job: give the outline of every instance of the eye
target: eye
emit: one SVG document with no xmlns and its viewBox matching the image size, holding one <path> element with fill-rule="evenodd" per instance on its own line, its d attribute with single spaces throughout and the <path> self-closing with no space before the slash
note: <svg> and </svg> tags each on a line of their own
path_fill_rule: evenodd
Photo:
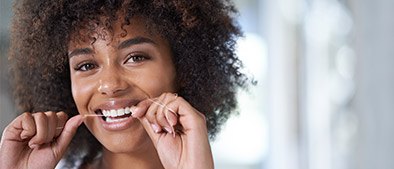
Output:
<svg viewBox="0 0 394 169">
<path fill-rule="evenodd" d="M 78 67 L 73 68 L 77 71 L 86 71 L 91 70 L 97 67 L 95 64 L 91 63 L 82 63 L 78 65 L 76 66 Z"/>
<path fill-rule="evenodd" d="M 131 54 L 131 56 L 130 54 L 125 62 L 126 63 L 139 63 L 144 61 L 148 59 L 148 57 L 144 55 L 140 54 Z"/>
</svg>

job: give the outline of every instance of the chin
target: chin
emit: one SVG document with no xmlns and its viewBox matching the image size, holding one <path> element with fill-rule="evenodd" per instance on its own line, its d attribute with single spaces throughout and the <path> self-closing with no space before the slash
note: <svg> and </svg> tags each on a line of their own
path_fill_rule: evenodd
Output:
<svg viewBox="0 0 394 169">
<path fill-rule="evenodd" d="M 112 133 L 108 135 L 104 135 L 96 136 L 96 137 L 99 141 L 104 147 L 104 148 L 113 153 L 130 153 L 143 151 L 150 146 L 154 146 L 153 145 L 150 138 L 143 128 L 141 129 L 143 130 L 131 131 L 126 131 L 122 132 Z"/>
</svg>

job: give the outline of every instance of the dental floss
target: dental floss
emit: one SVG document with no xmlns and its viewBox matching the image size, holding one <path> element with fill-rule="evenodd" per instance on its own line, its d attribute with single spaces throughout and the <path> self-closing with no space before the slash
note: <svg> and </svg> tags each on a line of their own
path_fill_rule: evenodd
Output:
<svg viewBox="0 0 394 169">
<path fill-rule="evenodd" d="M 151 99 L 150 95 L 141 88 L 139 86 L 135 85 L 136 89 L 137 88 L 145 94 L 147 98 L 145 98 L 152 102 L 164 108 L 165 108 L 171 112 L 174 113 L 174 115 L 178 116 L 177 113 L 175 113 L 175 111 L 169 108 L 165 105 L 163 105 L 163 104 L 156 101 L 152 99 Z M 175 98 L 179 97 L 178 96 L 178 94 L 175 94 Z"/>
<path fill-rule="evenodd" d="M 178 114 L 176 112 L 165 105 L 163 105 L 163 104 L 152 99 L 151 99 L 150 95 L 137 85 L 134 86 L 136 87 L 146 95 L 147 96 L 146 100 L 147 99 L 153 103 L 154 103 L 166 109 L 170 112 L 174 114 L 177 118 L 178 116 Z M 176 136 L 176 132 L 174 126 L 170 125 L 170 126 L 172 130 L 173 131 L 169 131 L 169 133 L 173 135 L 174 139 Z M 169 123 L 169 120 L 166 114 L 165 116 L 166 119 Z M 178 94 L 175 94 L 175 100 L 178 96 Z"/>
<path fill-rule="evenodd" d="M 105 115 L 90 114 L 86 114 L 82 116 L 84 117 L 82 118 L 91 117 L 100 117 Z M 56 127 L 57 130 L 60 130 L 64 128 L 65 127 Z"/>
<path fill-rule="evenodd" d="M 174 113 L 174 115 L 178 116 L 176 112 L 165 105 L 150 98 L 149 94 L 147 93 L 139 87 L 137 85 L 137 89 L 138 88 L 147 96 L 146 100 L 147 99 L 153 103 L 154 103 L 166 109 L 172 113 Z M 91 114 L 86 114 L 85 113 L 84 118 L 89 117 L 101 117 L 105 115 Z M 171 126 L 171 127 L 173 131 L 170 132 L 174 135 L 172 136 L 175 137 L 175 133 L 176 134 L 173 126 Z M 58 127 L 55 129 L 62 129 L 65 127 Z M 166 117 L 167 121 L 168 121 L 167 115 Z M 178 96 L 176 93 L 176 97 Z"/>
<path fill-rule="evenodd" d="M 172 113 L 176 116 L 178 116 L 177 113 L 165 105 L 163 105 L 163 104 L 156 101 L 150 98 L 147 98 L 148 100 L 166 109 Z M 171 130 L 170 133 L 171 134 L 172 134 L 175 139 L 176 133 L 174 128 L 175 127 L 170 125 L 171 127 L 172 132 Z M 167 114 L 165 117 L 168 122 L 169 122 L 169 118 L 168 120 Z"/>
<path fill-rule="evenodd" d="M 163 104 L 156 101 L 150 98 L 147 98 L 148 100 L 164 108 L 165 108 L 176 115 L 177 115 L 174 110 L 171 109 L 165 105 L 163 105 Z"/>
</svg>

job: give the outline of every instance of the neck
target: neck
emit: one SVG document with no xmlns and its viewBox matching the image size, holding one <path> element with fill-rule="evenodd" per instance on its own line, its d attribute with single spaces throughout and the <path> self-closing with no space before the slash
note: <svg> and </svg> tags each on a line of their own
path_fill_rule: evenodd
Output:
<svg viewBox="0 0 394 169">
<path fill-rule="evenodd" d="M 161 163 L 156 150 L 153 145 L 142 148 L 134 152 L 128 153 L 115 153 L 108 150 L 104 148 L 103 151 L 102 157 L 98 162 L 95 168 L 100 169 L 108 168 L 115 169 L 136 168 L 141 169 L 160 169 L 164 168 Z"/>
</svg>

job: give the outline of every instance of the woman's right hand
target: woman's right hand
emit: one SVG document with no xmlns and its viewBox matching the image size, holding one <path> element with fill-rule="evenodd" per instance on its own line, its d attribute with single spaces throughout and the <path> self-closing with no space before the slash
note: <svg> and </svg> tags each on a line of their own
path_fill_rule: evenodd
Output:
<svg viewBox="0 0 394 169">
<path fill-rule="evenodd" d="M 25 113 L 19 116 L 10 123 L 4 130 L 0 143 L 0 169 L 53 169 L 61 159 L 74 135 L 78 127 L 83 121 L 82 115 L 75 116 L 68 120 L 67 115 L 63 112 L 39 112 L 37 113 Z"/>
</svg>

